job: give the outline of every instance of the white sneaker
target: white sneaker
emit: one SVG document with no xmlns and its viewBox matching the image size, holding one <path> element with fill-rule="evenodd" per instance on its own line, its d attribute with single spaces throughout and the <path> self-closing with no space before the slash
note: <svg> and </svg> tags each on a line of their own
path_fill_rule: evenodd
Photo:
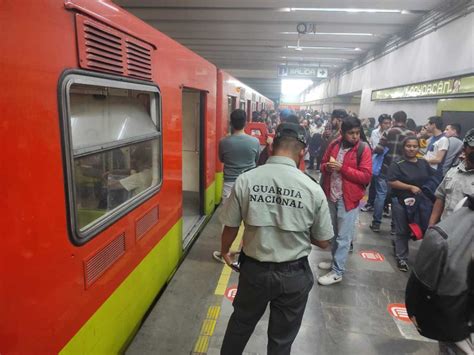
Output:
<svg viewBox="0 0 474 355">
<path fill-rule="evenodd" d="M 335 271 L 331 271 L 325 275 L 318 278 L 318 283 L 321 285 L 331 285 L 342 281 L 342 276 L 338 276 L 336 272 Z"/>
<path fill-rule="evenodd" d="M 221 253 L 218 251 L 214 251 L 212 254 L 213 258 L 217 261 L 223 263 L 225 263 L 225 261 L 222 257 Z"/>
<path fill-rule="evenodd" d="M 319 268 L 323 270 L 331 270 L 332 266 L 332 262 L 321 262 L 318 264 L 318 268 Z"/>
</svg>

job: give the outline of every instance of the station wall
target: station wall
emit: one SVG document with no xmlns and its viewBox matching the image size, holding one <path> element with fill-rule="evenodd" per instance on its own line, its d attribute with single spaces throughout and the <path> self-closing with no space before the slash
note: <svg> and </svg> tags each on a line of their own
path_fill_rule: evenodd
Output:
<svg viewBox="0 0 474 355">
<path fill-rule="evenodd" d="M 315 100 L 358 92 L 362 92 L 361 97 L 360 117 L 376 117 L 382 113 L 387 113 L 391 114 L 399 110 L 403 110 L 418 123 L 424 123 L 426 118 L 436 113 L 437 100 L 408 100 L 392 102 L 371 102 L 371 94 L 372 90 L 385 88 L 432 80 L 474 72 L 474 30 L 474 12 L 452 22 L 439 29 L 408 44 L 364 66 L 344 75 L 332 79 L 328 82 L 316 87 L 306 94 L 305 101 Z"/>
</svg>

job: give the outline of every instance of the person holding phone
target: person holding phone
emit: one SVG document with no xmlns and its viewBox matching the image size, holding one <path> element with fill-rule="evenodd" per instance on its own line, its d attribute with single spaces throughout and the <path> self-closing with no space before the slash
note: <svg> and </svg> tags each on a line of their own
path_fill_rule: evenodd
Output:
<svg viewBox="0 0 474 355">
<path fill-rule="evenodd" d="M 289 123 L 282 123 L 277 128 L 273 145 L 273 154 L 268 160 L 266 164 L 242 174 L 236 180 L 230 196 L 220 215 L 221 221 L 225 226 L 222 236 L 221 254 L 228 265 L 238 270 L 234 254 L 229 252 L 231 246 L 236 237 L 242 221 L 244 222 L 243 246 L 239 257 L 240 263 L 239 283 L 237 293 L 233 303 L 234 311 L 229 321 L 220 353 L 228 355 L 242 354 L 247 343 L 257 323 L 270 303 L 270 318 L 267 350 L 268 354 L 290 354 L 292 344 L 299 330 L 309 293 L 314 283 L 313 275 L 307 259 L 313 244 L 325 249 L 333 235 L 333 231 L 327 202 L 323 192 L 318 183 L 297 168 L 305 153 L 306 142 L 304 129 L 300 125 Z"/>
</svg>

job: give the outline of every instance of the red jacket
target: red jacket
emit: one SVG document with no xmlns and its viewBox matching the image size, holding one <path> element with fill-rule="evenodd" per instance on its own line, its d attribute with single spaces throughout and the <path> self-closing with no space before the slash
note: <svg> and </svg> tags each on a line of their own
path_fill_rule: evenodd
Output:
<svg viewBox="0 0 474 355">
<path fill-rule="evenodd" d="M 357 153 L 359 146 L 360 140 L 354 147 L 345 154 L 341 170 L 343 196 L 346 212 L 358 207 L 360 201 L 365 194 L 366 186 L 370 183 L 372 175 L 372 151 L 367 143 L 361 156 L 359 166 L 357 166 Z M 325 153 L 321 163 L 321 171 L 323 175 L 323 189 L 328 199 L 330 195 L 331 173 L 326 170 L 326 166 L 331 156 L 336 159 L 339 151 L 342 139 L 338 138 L 329 145 Z"/>
</svg>

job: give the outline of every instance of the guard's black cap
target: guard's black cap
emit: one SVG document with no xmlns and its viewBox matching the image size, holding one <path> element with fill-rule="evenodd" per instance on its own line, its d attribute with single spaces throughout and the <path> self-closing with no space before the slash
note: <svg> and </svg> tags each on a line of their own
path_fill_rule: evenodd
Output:
<svg viewBox="0 0 474 355">
<path fill-rule="evenodd" d="M 463 142 L 466 145 L 470 147 L 474 148 L 474 128 L 471 128 L 465 135 Z"/>
<path fill-rule="evenodd" d="M 291 123 L 280 123 L 277 128 L 275 135 L 275 139 L 285 137 L 291 137 L 296 139 L 300 142 L 306 146 L 306 133 L 303 127 L 297 124 Z"/>
</svg>

